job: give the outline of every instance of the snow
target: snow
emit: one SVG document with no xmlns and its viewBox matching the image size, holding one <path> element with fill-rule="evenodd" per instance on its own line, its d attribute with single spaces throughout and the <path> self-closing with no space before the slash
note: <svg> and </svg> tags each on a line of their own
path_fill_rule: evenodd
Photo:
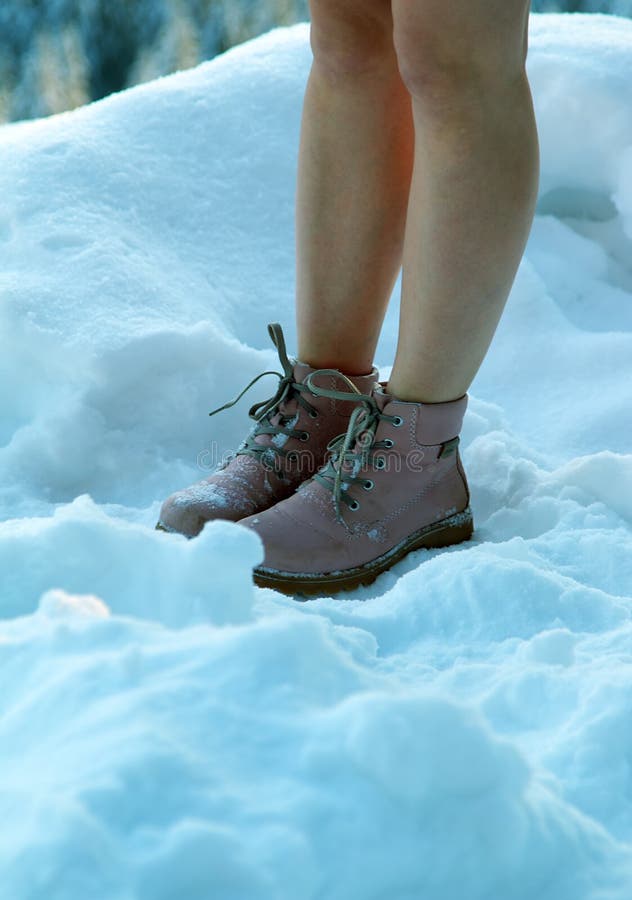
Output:
<svg viewBox="0 0 632 900">
<path fill-rule="evenodd" d="M 293 191 L 301 97 L 310 60 L 306 27 L 276 31 L 191 72 L 164 79 L 67 115 L 0 129 L 0 379 L 0 879 L 6 900 L 209 900 L 383 900 L 488 900 L 628 900 L 632 889 L 632 485 L 630 390 L 632 382 L 632 22 L 603 16 L 533 16 L 530 64 L 542 146 L 542 187 L 538 218 L 495 343 L 473 387 L 463 438 L 477 530 L 473 543 L 441 552 L 418 552 L 348 599 L 299 604 L 251 586 L 250 569 L 263 558 L 257 537 L 236 525 L 216 522 L 193 541 L 152 530 L 161 499 L 207 473 L 209 464 L 243 439 L 251 397 L 213 419 L 206 416 L 276 360 L 264 325 L 281 320 L 293 347 Z M 393 358 L 397 311 L 393 303 L 378 351 L 383 371 Z"/>
<path fill-rule="evenodd" d="M 174 498 L 173 502 L 176 507 L 188 506 L 192 500 L 197 502 L 213 504 L 217 508 L 228 506 L 229 500 L 225 491 L 220 488 L 215 484 L 201 482 L 189 487 L 186 495 L 178 495 Z M 163 522 L 162 528 L 165 527 Z"/>
</svg>

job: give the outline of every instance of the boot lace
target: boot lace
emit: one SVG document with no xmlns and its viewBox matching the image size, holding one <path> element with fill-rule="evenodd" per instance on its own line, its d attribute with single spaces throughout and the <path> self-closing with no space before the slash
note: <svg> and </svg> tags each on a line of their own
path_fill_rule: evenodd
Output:
<svg viewBox="0 0 632 900">
<path fill-rule="evenodd" d="M 380 421 L 386 421 L 396 425 L 401 425 L 401 418 L 383 413 L 372 396 L 361 393 L 349 379 L 334 370 L 325 369 L 311 374 L 305 381 L 309 388 L 316 396 L 357 403 L 350 416 L 346 432 L 333 439 L 328 445 L 330 456 L 327 463 L 313 478 L 332 493 L 337 520 L 348 527 L 342 513 L 342 504 L 354 511 L 359 508 L 359 502 L 348 494 L 348 488 L 353 485 L 360 485 L 366 490 L 373 490 L 373 481 L 367 476 L 367 472 L 383 469 L 386 463 L 385 456 L 374 451 L 391 448 L 393 444 L 390 439 L 376 440 L 376 431 Z M 313 384 L 311 378 L 323 374 L 335 374 L 347 383 L 350 392 L 326 389 Z"/>
<path fill-rule="evenodd" d="M 285 477 L 282 468 L 283 459 L 288 456 L 288 452 L 281 445 L 281 441 L 274 442 L 275 437 L 295 438 L 304 441 L 308 440 L 309 432 L 295 429 L 299 406 L 307 410 L 312 417 L 318 416 L 318 410 L 302 395 L 309 394 L 311 390 L 306 384 L 295 381 L 293 367 L 288 357 L 282 328 L 279 323 L 268 324 L 268 332 L 273 344 L 277 350 L 283 373 L 272 370 L 263 372 L 251 380 L 241 392 L 233 400 L 208 413 L 212 416 L 233 406 L 263 377 L 269 375 L 276 375 L 279 380 L 276 392 L 268 399 L 254 404 L 250 409 L 248 415 L 256 423 L 251 432 L 237 449 L 228 458 L 222 467 L 239 455 L 249 455 L 272 468 L 281 479 Z M 281 408 L 290 401 L 297 401 L 297 413 L 288 416 L 280 413 Z M 261 435 L 269 435 L 273 439 L 268 443 L 260 443 L 255 439 Z M 279 413 L 279 418 L 276 423 L 272 423 L 272 418 Z"/>
</svg>

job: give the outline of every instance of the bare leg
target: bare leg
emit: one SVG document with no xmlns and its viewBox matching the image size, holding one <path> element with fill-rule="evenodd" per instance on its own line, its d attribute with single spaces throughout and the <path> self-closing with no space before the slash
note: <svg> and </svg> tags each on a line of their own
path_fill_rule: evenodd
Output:
<svg viewBox="0 0 632 900">
<path fill-rule="evenodd" d="M 395 43 L 403 77 L 413 99 L 416 146 L 405 241 L 402 303 L 397 354 L 388 390 L 397 398 L 439 403 L 465 394 L 488 349 L 517 270 L 532 221 L 538 182 L 538 143 L 530 91 L 524 69 L 528 4 L 526 0 L 394 0 Z"/>
<path fill-rule="evenodd" d="M 388 299 L 401 264 L 406 213 L 413 159 L 413 125 L 410 95 L 402 84 L 392 40 L 391 0 L 311 0 L 313 63 L 305 98 L 300 150 L 297 207 L 297 315 L 300 359 L 316 367 L 337 367 L 350 374 L 369 372 Z"/>
</svg>

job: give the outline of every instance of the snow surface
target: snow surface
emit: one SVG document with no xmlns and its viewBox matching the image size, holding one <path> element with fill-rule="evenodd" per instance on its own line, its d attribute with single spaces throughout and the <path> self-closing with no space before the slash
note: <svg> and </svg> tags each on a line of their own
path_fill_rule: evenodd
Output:
<svg viewBox="0 0 632 900">
<path fill-rule="evenodd" d="M 275 364 L 264 325 L 281 319 L 293 347 L 293 188 L 301 98 L 309 63 L 307 27 L 277 31 L 190 72 L 156 82 L 68 115 L 0 129 L 0 446 L 0 893 L 3 900 L 403 900 L 628 900 L 632 894 L 632 253 L 632 22 L 597 16 L 533 16 L 530 67 L 542 142 L 542 196 L 530 243 L 495 343 L 474 385 L 463 438 L 477 526 L 475 541 L 447 552 L 418 552 L 350 599 L 299 604 L 251 586 L 250 568 L 262 558 L 257 537 L 235 525 L 217 523 L 192 542 L 152 531 L 161 498 L 204 474 L 243 435 L 250 398 L 210 421 L 205 414 L 230 398 L 258 372 Z M 392 304 L 377 361 L 392 362 L 397 310 Z"/>
</svg>

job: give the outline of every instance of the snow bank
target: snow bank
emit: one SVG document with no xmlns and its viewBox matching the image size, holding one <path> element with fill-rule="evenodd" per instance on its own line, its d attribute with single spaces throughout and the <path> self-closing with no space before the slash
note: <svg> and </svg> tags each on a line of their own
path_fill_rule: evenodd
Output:
<svg viewBox="0 0 632 900">
<path fill-rule="evenodd" d="M 2 580 L 2 615 L 7 618 L 30 613 L 48 587 L 61 585 L 71 592 L 95 591 L 112 612 L 121 615 L 148 616 L 173 627 L 184 627 L 198 622 L 233 623 L 250 618 L 254 594 L 251 571 L 264 557 L 258 536 L 225 523 L 215 523 L 205 531 L 204 540 L 192 542 L 178 535 L 165 542 L 157 531 L 107 515 L 85 495 L 73 503 L 59 508 L 52 517 L 11 520 L 0 524 L 0 569 L 4 574 Z"/>
<path fill-rule="evenodd" d="M 534 16 L 530 68 L 542 142 L 542 192 L 532 237 L 494 345 L 474 385 L 463 437 L 477 525 L 476 540 L 446 552 L 416 553 L 350 599 L 300 605 L 252 587 L 249 570 L 262 556 L 257 538 L 221 522 L 192 542 L 152 531 L 160 498 L 198 476 L 242 436 L 248 401 L 210 421 L 205 415 L 274 363 L 265 323 L 281 319 L 293 346 L 293 188 L 301 98 L 309 63 L 306 27 L 277 31 L 199 68 L 61 117 L 0 129 L 0 378 L 0 731 L 0 878 L 6 900 L 204 900 L 208 899 L 447 900 L 628 900 L 632 887 L 632 687 L 632 472 L 630 402 L 632 367 L 632 22 L 597 16 Z M 392 362 L 397 315 L 392 304 L 377 357 L 385 368 Z"/>
</svg>

